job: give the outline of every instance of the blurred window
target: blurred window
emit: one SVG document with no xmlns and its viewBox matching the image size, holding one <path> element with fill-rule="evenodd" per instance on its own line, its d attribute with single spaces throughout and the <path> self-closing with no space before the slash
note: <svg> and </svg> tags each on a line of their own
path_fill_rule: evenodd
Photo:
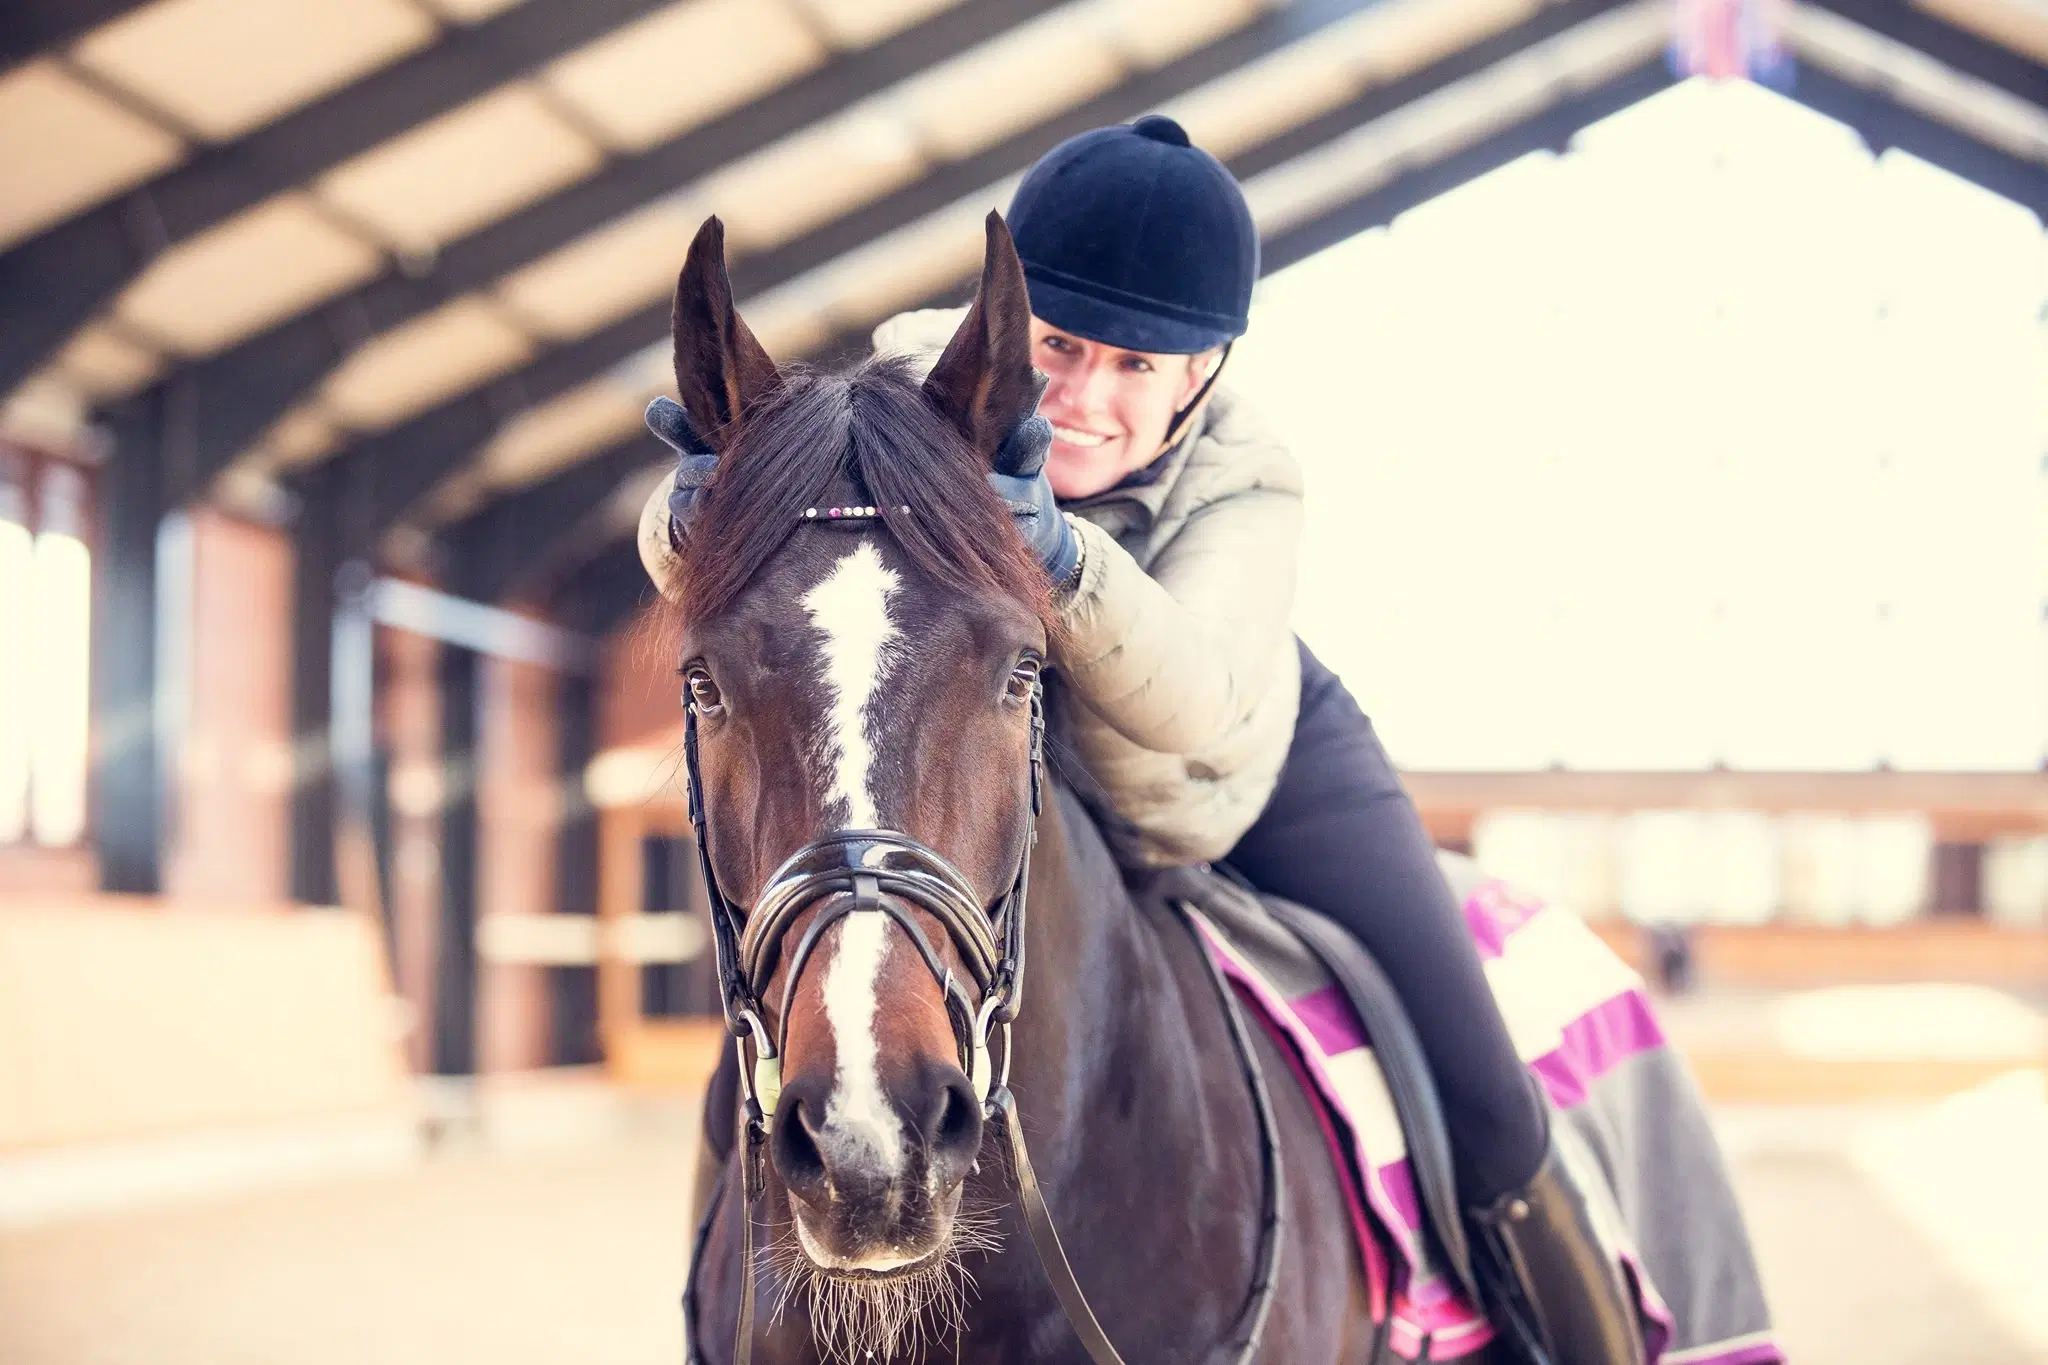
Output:
<svg viewBox="0 0 2048 1365">
<path fill-rule="evenodd" d="M 0 444 L 0 843 L 74 844 L 85 834 L 87 801 L 90 590 L 89 483 L 77 466 Z"/>
</svg>

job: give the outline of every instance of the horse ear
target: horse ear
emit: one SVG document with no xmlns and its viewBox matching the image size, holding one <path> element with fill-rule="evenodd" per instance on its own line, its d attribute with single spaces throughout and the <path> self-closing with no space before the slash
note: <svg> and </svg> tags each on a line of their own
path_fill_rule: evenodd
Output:
<svg viewBox="0 0 2048 1365">
<path fill-rule="evenodd" d="M 1010 233 L 999 213 L 991 211 L 986 220 L 986 252 L 979 288 L 968 313 L 924 383 L 923 391 L 935 407 L 952 421 L 979 454 L 990 459 L 1017 424 L 1032 414 L 1044 386 L 1030 364 L 1030 309 L 1024 272 Z"/>
<path fill-rule="evenodd" d="M 747 411 L 774 392 L 780 383 L 776 365 L 735 310 L 724 255 L 722 221 L 714 215 L 705 221 L 690 247 L 677 282 L 672 314 L 673 360 L 679 398 L 709 444 L 721 455 L 730 446 Z"/>
</svg>

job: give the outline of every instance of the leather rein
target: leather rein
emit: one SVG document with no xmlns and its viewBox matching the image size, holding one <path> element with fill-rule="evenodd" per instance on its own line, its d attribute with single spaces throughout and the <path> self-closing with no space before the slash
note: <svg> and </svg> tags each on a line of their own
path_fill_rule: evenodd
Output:
<svg viewBox="0 0 2048 1365">
<path fill-rule="evenodd" d="M 723 1014 L 737 1053 L 744 1146 L 742 1157 L 742 1291 L 734 1358 L 739 1365 L 752 1365 L 756 1332 L 755 1207 L 765 1190 L 769 1126 L 779 1101 L 789 1008 L 802 973 L 829 928 L 856 911 L 879 911 L 904 932 L 943 992 L 966 1073 L 989 1122 L 1000 1121 L 1007 1132 L 1022 1212 L 1043 1269 L 1093 1365 L 1124 1365 L 1075 1278 L 1032 1166 L 1008 1081 L 1012 1056 L 1011 1028 L 1022 1004 L 1029 869 L 1043 801 L 1044 706 L 1042 681 L 1034 681 L 1030 702 L 1030 820 L 1016 874 L 992 912 L 984 906 L 968 879 L 938 852 L 900 832 L 886 829 L 840 830 L 804 845 L 771 876 L 751 914 L 740 910 L 722 893 L 713 867 L 699 765 L 697 705 L 685 691 L 688 798 L 710 916 Z M 1232 1332 L 1234 1365 L 1247 1365 L 1259 1349 L 1275 1291 L 1284 1180 L 1269 1093 L 1230 987 L 1198 939 L 1195 946 L 1219 993 L 1259 1119 L 1264 1175 L 1260 1241 L 1248 1301 Z M 790 957 L 776 1031 L 765 1022 L 761 1001 L 778 966 L 782 938 L 797 918 L 825 902 Z M 696 1273 L 726 1181 L 722 1181 L 700 1224 L 685 1294 L 688 1365 L 705 1360 L 695 1341 Z M 938 954 L 909 907 L 926 911 L 945 928 L 972 980 L 973 994 Z"/>
</svg>

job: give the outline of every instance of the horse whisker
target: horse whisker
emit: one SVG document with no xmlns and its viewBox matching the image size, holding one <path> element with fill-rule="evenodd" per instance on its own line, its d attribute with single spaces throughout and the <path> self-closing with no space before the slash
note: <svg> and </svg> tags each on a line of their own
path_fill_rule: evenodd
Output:
<svg viewBox="0 0 2048 1365">
<path fill-rule="evenodd" d="M 818 1268 L 803 1251 L 793 1220 L 780 1223 L 766 1250 L 781 1284 L 770 1318 L 780 1323 L 800 1291 L 804 1294 L 814 1341 L 824 1358 L 856 1365 L 879 1360 L 922 1360 L 926 1350 L 964 1331 L 966 1308 L 976 1282 L 962 1259 L 965 1254 L 993 1252 L 1001 1246 L 1000 1218 L 993 1208 L 961 1208 L 947 1243 L 926 1265 L 910 1273 L 878 1279 L 840 1277 Z"/>
</svg>

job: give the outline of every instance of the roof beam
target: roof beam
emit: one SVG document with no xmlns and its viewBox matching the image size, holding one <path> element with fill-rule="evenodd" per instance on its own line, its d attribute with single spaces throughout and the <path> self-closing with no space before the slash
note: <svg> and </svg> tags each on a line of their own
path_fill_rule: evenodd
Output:
<svg viewBox="0 0 2048 1365">
<path fill-rule="evenodd" d="M 2048 71 L 2025 55 L 1933 15 L 1917 5 L 1897 0 L 1800 0 L 1811 8 L 1827 11 L 1910 48 L 1954 70 L 2036 104 L 2048 104 Z M 1796 81 L 1803 81 L 1810 64 L 1803 64 Z"/>
<path fill-rule="evenodd" d="M 1437 161 L 1416 168 L 1261 239 L 1261 275 L 1272 274 L 1362 232 L 1390 223 L 1399 214 L 1537 150 L 1564 151 L 1579 130 L 1666 89 L 1676 81 L 1661 58 L 1625 72 L 1608 82 L 1544 109 L 1537 115 Z M 798 359 L 825 367 L 847 363 L 871 349 L 870 328 L 863 326 L 837 333 Z M 905 311 L 962 304 L 971 296 L 973 277 L 966 277 L 905 307 Z M 1305 142 L 1300 151 L 1314 150 L 1315 124 L 1290 133 L 1287 140 Z M 1247 157 L 1231 164 L 1243 179 L 1256 173 Z M 1266 170 L 1286 159 L 1270 154 L 1258 157 Z M 1278 152 L 1271 144 L 1260 152 Z"/>
<path fill-rule="evenodd" d="M 2040 219 L 2048 223 L 2048 165 L 2018 157 L 1877 91 L 1851 83 L 1808 64 L 1802 66 L 1790 95 L 1804 105 L 1855 129 L 1875 153 L 1896 147 L 2030 209 Z"/>
<path fill-rule="evenodd" d="M 349 553 L 371 555 L 381 538 L 447 475 L 468 462 L 503 425 L 521 413 L 594 378 L 639 350 L 668 329 L 670 305 L 663 301 L 576 342 L 550 351 L 529 365 L 478 390 L 459 396 L 384 432 L 360 441 L 290 482 L 297 486 L 333 467 L 349 491 L 353 514 L 346 532 Z"/>
<path fill-rule="evenodd" d="M 1363 232 L 1389 224 L 1402 213 L 1532 153 L 1545 150 L 1562 153 L 1581 130 L 1669 88 L 1677 81 L 1661 55 L 1595 87 L 1579 92 L 1438 161 L 1412 169 L 1357 196 L 1269 236 L 1262 245 L 1262 270 L 1278 271 Z"/>
<path fill-rule="evenodd" d="M 495 499 L 475 513 L 445 528 L 436 536 L 449 590 L 475 600 L 491 602 L 526 593 L 543 591 L 576 567 L 571 561 L 577 547 L 587 543 L 586 527 L 603 515 L 626 482 L 668 464 L 659 445 L 638 433 L 539 483 Z"/>
<path fill-rule="evenodd" d="M 96 28 L 142 6 L 148 0 L 12 0 L 5 25 L 0 27 L 0 73 L 38 56 L 63 47 Z"/>
<path fill-rule="evenodd" d="M 1056 6 L 1064 0 L 980 0 L 954 7 L 869 47 L 845 53 L 804 77 L 645 152 L 619 157 L 592 175 L 440 249 L 426 273 L 408 273 L 393 261 L 377 279 L 191 366 L 202 392 L 198 441 L 217 467 L 241 451 L 293 403 L 311 392 L 363 337 L 387 330 L 496 280 L 632 210 L 640 208 L 716 169 L 830 116 Z"/>
<path fill-rule="evenodd" d="M 1277 271 L 1362 232 L 1387 224 L 1401 213 L 1537 150 L 1565 151 L 1579 130 L 1667 89 L 1675 80 L 1660 57 L 1545 109 L 1541 113 L 1426 166 L 1421 166 L 1267 237 L 1262 249 L 1262 272 Z M 1800 69 L 1794 94 L 1801 103 L 1854 128 L 1875 151 L 1897 147 L 2025 205 L 2048 221 L 2048 168 L 1995 148 L 1876 91 L 1856 86 L 1807 64 Z M 629 618 L 646 601 L 644 576 L 629 540 L 616 539 L 596 552 L 565 588 L 561 601 L 594 634 L 608 633 Z M 864 326 L 833 337 L 804 358 L 822 363 L 865 352 L 869 340 Z M 966 278 L 910 307 L 935 306 L 961 298 L 972 282 Z M 1286 136 L 1309 147 L 1334 133 L 1311 124 Z M 1278 165 L 1277 149 L 1270 144 L 1257 159 Z M 1256 173 L 1233 164 L 1242 176 Z"/>
<path fill-rule="evenodd" d="M 1158 70 L 1138 76 L 973 157 L 938 168 L 921 180 L 775 249 L 737 260 L 732 271 L 734 291 L 741 303 L 1014 174 L 1072 133 L 1134 117 L 1288 45 L 1360 9 L 1371 0 L 1300 0 L 1295 4 Z M 1494 65 L 1531 45 L 1629 3 L 1625 0 L 1562 0 L 1526 21 L 1397 80 L 1371 89 L 1349 104 L 1247 151 L 1229 163 L 1240 176 L 1251 176 L 1357 126 Z M 380 513 L 394 521 L 437 480 L 465 466 L 511 412 L 481 394 L 458 398 L 407 426 L 415 434 L 360 443 L 334 457 L 388 467 L 370 480 L 381 490 L 409 493 L 403 503 L 379 494 Z M 492 387 L 536 403 L 601 373 L 667 333 L 669 312 L 664 302 L 600 333 L 618 344 L 598 345 L 596 337 L 553 352 Z M 433 424 L 431 440 L 418 439 Z"/>
<path fill-rule="evenodd" d="M 1598 87 L 1575 95 L 1444 159 L 1413 170 L 1262 241 L 1261 274 L 1271 274 L 1354 235 L 1389 222 L 1400 213 L 1539 149 L 1563 150 L 1580 129 L 1647 98 L 1674 83 L 1661 56 Z M 610 634 L 645 604 L 646 579 L 631 542 L 614 534 L 611 543 L 599 547 L 565 587 L 559 605 L 582 628 L 596 635 Z M 1286 136 L 1294 151 L 1269 144 L 1255 160 L 1263 171 L 1356 124 L 1354 119 L 1336 130 L 1307 125 Z M 829 364 L 867 351 L 869 340 L 865 327 L 837 334 L 803 359 Z M 971 279 L 965 279 L 909 307 L 940 306 L 971 288 Z M 1248 179 L 1255 158 L 1241 158 L 1232 169 Z"/>
<path fill-rule="evenodd" d="M 135 190 L 57 225 L 0 256 L 0 312 L 10 323 L 0 334 L 0 394 L 9 391 L 163 251 L 248 208 L 658 8 L 658 0 L 578 0 L 572 4 L 523 4 L 474 26 L 450 26 L 435 44 L 233 141 L 204 150 Z"/>
</svg>

